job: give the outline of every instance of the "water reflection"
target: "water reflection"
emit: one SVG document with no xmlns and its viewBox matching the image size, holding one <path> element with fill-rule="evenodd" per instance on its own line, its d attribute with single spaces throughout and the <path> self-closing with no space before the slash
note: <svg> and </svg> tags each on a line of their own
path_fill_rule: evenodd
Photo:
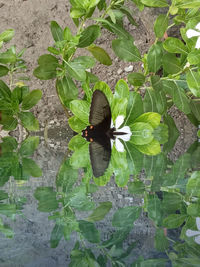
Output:
<svg viewBox="0 0 200 267">
<path fill-rule="evenodd" d="M 190 266 L 199 263 L 199 247 L 192 236 L 187 236 L 186 231 L 189 229 L 193 231 L 197 230 L 196 219 L 199 215 L 200 206 L 199 202 L 200 160 L 200 144 L 196 142 L 175 162 L 170 161 L 167 155 L 170 144 L 168 142 L 167 153 L 164 148 L 161 154 L 150 156 L 143 154 L 131 143 L 125 143 L 126 153 L 120 153 L 114 147 L 112 151 L 111 162 L 103 177 L 91 179 L 92 173 L 88 148 L 89 143 L 77 136 L 69 144 L 69 148 L 75 151 L 73 155 L 61 158 L 56 151 L 50 151 L 41 144 L 35 158 L 46 158 L 47 169 L 43 171 L 43 178 L 30 178 L 42 175 L 43 164 L 39 166 L 31 157 L 38 147 L 39 140 L 36 136 L 28 138 L 19 145 L 15 138 L 9 137 L 4 138 L 1 147 L 0 169 L 1 173 L 0 180 L 1 187 L 0 196 L 0 208 L 1 254 L 0 259 L 2 266 L 62 266 L 66 264 L 73 266 L 79 264 L 87 266 L 105 266 L 109 264 L 113 266 L 165 266 L 169 264 Z M 56 165 L 53 170 L 52 161 Z M 111 176 L 114 171 L 114 180 Z M 60 252 L 60 258 L 56 258 Z"/>
</svg>

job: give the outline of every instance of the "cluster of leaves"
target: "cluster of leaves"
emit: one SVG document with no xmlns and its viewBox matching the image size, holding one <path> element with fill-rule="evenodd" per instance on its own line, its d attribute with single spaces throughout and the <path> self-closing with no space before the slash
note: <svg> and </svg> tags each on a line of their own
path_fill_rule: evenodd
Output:
<svg viewBox="0 0 200 267">
<path fill-rule="evenodd" d="M 110 104 L 113 122 L 118 116 L 123 114 L 126 119 L 124 123 L 130 127 L 132 134 L 130 141 L 125 144 L 125 152 L 118 152 L 113 146 L 112 153 L 111 162 L 104 176 L 98 178 L 96 182 L 100 185 L 103 185 L 108 182 L 112 173 L 115 172 L 116 183 L 120 186 L 124 186 L 127 184 L 130 175 L 135 173 L 133 162 L 131 162 L 137 153 L 140 154 L 155 155 L 161 152 L 160 144 L 166 143 L 168 139 L 168 126 L 160 123 L 161 115 L 154 112 L 150 112 L 144 113 L 144 104 L 140 95 L 136 92 L 130 92 L 128 86 L 124 80 L 119 80 L 115 88 L 114 96 L 111 90 L 107 84 L 103 82 L 96 83 L 94 90 L 97 88 L 103 91 L 107 97 Z M 74 168 L 78 168 L 83 167 L 88 169 L 85 173 L 87 178 L 91 177 L 91 168 L 88 149 L 89 143 L 81 137 L 81 133 L 73 137 L 70 141 L 68 146 L 71 150 L 75 151 L 70 160 L 71 164 Z M 70 108 L 74 115 L 68 121 L 71 128 L 75 131 L 80 133 L 88 124 L 89 112 L 90 103 L 86 100 L 73 100 L 70 104 Z M 131 168 L 127 168 L 130 161 Z"/>
<path fill-rule="evenodd" d="M 178 109 L 185 113 L 192 123 L 197 126 L 200 120 L 199 101 L 198 97 L 200 96 L 199 82 L 200 78 L 198 70 L 199 60 L 198 51 L 195 47 L 196 42 L 196 38 L 188 39 L 186 35 L 187 30 L 195 27 L 199 19 L 199 11 L 200 3 L 196 2 L 178 0 L 173 0 L 170 5 L 164 0 L 159 1 L 141 0 L 132 0 L 142 12 L 144 6 L 153 7 L 168 7 L 168 13 L 159 15 L 155 21 L 154 28 L 156 39 L 154 43 L 150 48 L 147 54 L 141 55 L 139 50 L 134 44 L 134 38 L 123 28 L 123 18 L 125 14 L 131 23 L 136 25 L 134 20 L 130 12 L 124 5 L 124 1 L 117 0 L 113 0 L 107 5 L 105 0 L 93 1 L 69 1 L 72 5 L 70 15 L 77 27 L 77 33 L 73 36 L 67 26 L 64 30 L 54 21 L 51 24 L 51 30 L 55 43 L 53 47 L 49 47 L 48 51 L 55 55 L 47 54 L 41 56 L 38 61 L 39 66 L 34 71 L 35 76 L 41 79 L 48 79 L 57 78 L 56 83 L 57 92 L 64 107 L 71 109 L 70 104 L 72 100 L 77 98 L 78 90 L 74 81 L 79 81 L 87 97 L 90 84 L 95 82 L 99 79 L 86 69 L 91 68 L 96 64 L 94 58 L 103 64 L 109 66 L 112 62 L 109 56 L 102 48 L 95 45 L 94 42 L 100 35 L 102 26 L 116 35 L 118 38 L 112 41 L 112 47 L 115 54 L 122 60 L 129 62 L 134 62 L 139 61 L 144 64 L 144 69 L 139 72 L 130 73 L 128 76 L 129 83 L 134 86 L 135 91 L 145 88 L 145 95 L 143 100 L 145 104 L 144 112 L 150 111 L 159 113 L 164 116 L 173 103 Z M 165 32 L 172 26 L 185 24 L 185 28 L 181 27 L 180 32 L 182 40 L 172 37 L 168 37 L 165 41 L 161 40 Z M 76 48 L 84 48 L 91 52 L 93 57 L 85 56 L 75 57 Z M 85 28 L 83 26 L 88 18 L 96 23 Z M 98 18 L 92 18 L 93 12 L 97 7 L 100 13 Z"/>
<path fill-rule="evenodd" d="M 29 157 L 33 154 L 39 143 L 39 137 L 30 137 L 23 141 L 20 148 L 15 138 L 11 137 L 3 137 L 0 146 L 0 187 L 3 187 L 9 180 L 12 176 L 16 181 L 26 181 L 31 177 L 40 177 L 42 174 L 40 167 Z M 0 214 L 8 217 L 14 219 L 16 214 L 21 214 L 21 210 L 23 209 L 23 205 L 27 200 L 24 198 L 14 198 L 7 193 L 3 190 L 0 190 Z M 0 218 L 0 230 L 5 236 L 10 238 L 13 237 L 13 232 L 8 225 L 3 224 L 2 218 Z"/>
<path fill-rule="evenodd" d="M 0 124 L 2 124 L 4 130 L 14 130 L 17 126 L 19 122 L 28 130 L 39 130 L 39 125 L 38 120 L 34 117 L 33 113 L 28 110 L 35 106 L 42 96 L 41 90 L 36 90 L 30 91 L 28 86 L 24 86 L 23 82 L 18 81 L 23 80 L 28 78 L 24 76 L 19 77 L 26 67 L 25 63 L 22 57 L 25 50 L 24 49 L 18 53 L 16 51 L 16 46 L 12 46 L 4 52 L 0 53 L 0 77 L 8 75 L 9 77 L 9 82 L 8 86 L 3 80 L 0 80 L 0 111 L 1 115 Z M 0 45 L 2 46 L 4 42 L 7 42 L 13 38 L 14 32 L 13 30 L 7 30 L 0 34 Z M 17 77 L 14 79 L 14 75 Z"/>
</svg>

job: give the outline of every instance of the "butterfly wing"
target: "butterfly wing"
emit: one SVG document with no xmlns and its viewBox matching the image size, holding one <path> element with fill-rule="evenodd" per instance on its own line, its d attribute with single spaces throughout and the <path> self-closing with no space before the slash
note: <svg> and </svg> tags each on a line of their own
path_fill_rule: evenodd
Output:
<svg viewBox="0 0 200 267">
<path fill-rule="evenodd" d="M 91 142 L 89 146 L 90 158 L 91 163 L 93 172 L 93 175 L 97 178 L 103 175 L 108 167 L 110 161 L 111 155 L 111 147 L 110 138 L 108 137 L 104 137 L 100 142 L 96 141 Z"/>
<path fill-rule="evenodd" d="M 95 90 L 93 94 L 90 110 L 89 121 L 91 125 L 95 126 L 100 124 L 103 123 L 104 132 L 110 128 L 111 120 L 111 111 L 109 103 L 105 95 L 102 91 L 98 90 Z"/>
</svg>

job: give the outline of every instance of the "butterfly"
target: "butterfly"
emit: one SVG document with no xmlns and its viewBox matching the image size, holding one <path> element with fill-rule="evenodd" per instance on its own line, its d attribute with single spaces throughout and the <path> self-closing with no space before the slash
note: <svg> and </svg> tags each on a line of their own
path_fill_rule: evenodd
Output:
<svg viewBox="0 0 200 267">
<path fill-rule="evenodd" d="M 90 125 L 85 128 L 82 132 L 82 136 L 88 141 L 90 142 L 89 147 L 90 160 L 92 167 L 93 175 L 97 178 L 103 175 L 108 167 L 110 161 L 111 155 L 111 139 L 115 140 L 115 135 L 122 135 L 127 133 L 119 132 L 115 132 L 115 128 L 111 126 L 112 117 L 109 103 L 104 93 L 99 90 L 95 90 L 93 94 L 90 108 L 89 121 Z"/>
</svg>

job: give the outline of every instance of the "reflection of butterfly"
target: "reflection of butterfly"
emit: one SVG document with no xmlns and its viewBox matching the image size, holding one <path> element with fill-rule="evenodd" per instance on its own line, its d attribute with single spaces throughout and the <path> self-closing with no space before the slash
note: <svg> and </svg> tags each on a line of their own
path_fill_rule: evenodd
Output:
<svg viewBox="0 0 200 267">
<path fill-rule="evenodd" d="M 89 148 L 91 165 L 92 165 L 93 174 L 95 177 L 99 177 L 103 175 L 109 164 L 111 156 L 111 144 L 110 139 L 114 139 L 115 132 L 115 128 L 111 128 L 111 110 L 107 99 L 103 92 L 99 90 L 95 90 L 93 94 L 90 110 L 89 121 L 90 125 L 86 129 L 82 131 L 82 135 L 86 140 L 90 142 Z M 124 132 L 119 134 L 125 134 Z"/>
</svg>

